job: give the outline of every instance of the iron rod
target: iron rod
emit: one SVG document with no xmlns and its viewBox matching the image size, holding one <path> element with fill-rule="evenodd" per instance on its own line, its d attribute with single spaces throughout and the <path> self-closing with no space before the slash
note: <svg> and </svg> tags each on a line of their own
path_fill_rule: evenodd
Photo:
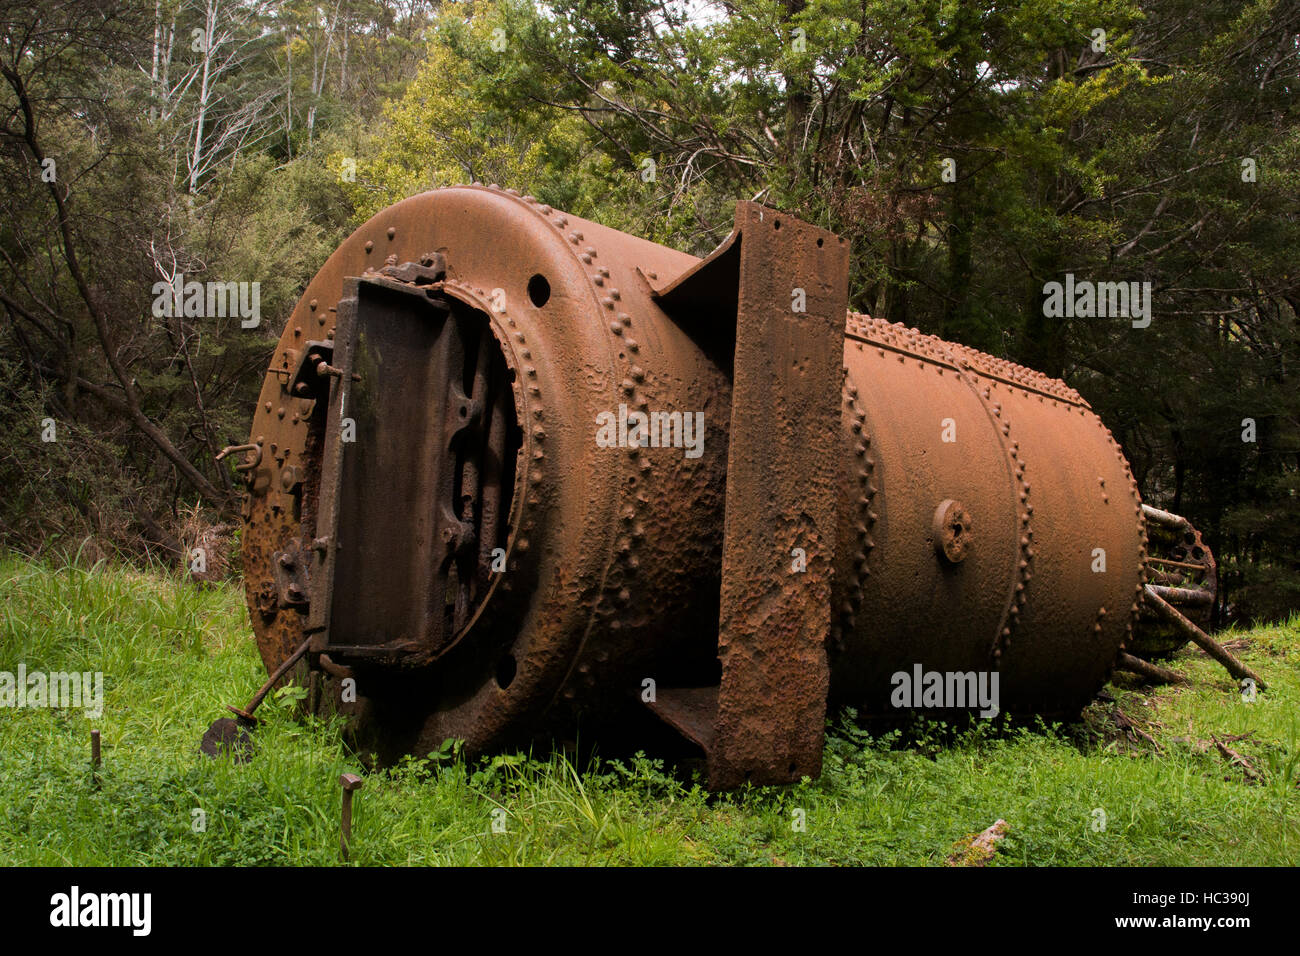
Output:
<svg viewBox="0 0 1300 956">
<path fill-rule="evenodd" d="M 1240 680 L 1251 679 L 1260 690 L 1267 689 L 1264 681 L 1169 603 L 1163 599 L 1153 585 L 1146 585 L 1145 592 L 1155 607 L 1209 655 L 1223 665 L 1231 675 Z"/>
</svg>

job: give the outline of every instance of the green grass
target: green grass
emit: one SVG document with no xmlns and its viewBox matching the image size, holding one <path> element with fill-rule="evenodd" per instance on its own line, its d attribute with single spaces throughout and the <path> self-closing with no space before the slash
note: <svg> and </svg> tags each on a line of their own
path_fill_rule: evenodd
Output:
<svg viewBox="0 0 1300 956">
<path fill-rule="evenodd" d="M 904 732 L 873 737 L 843 716 L 829 736 L 822 779 L 713 797 L 653 759 L 602 761 L 580 771 L 562 756 L 505 755 L 468 764 L 457 758 L 369 774 L 356 802 L 352 860 L 360 864 L 567 864 L 924 865 L 945 863 L 957 842 L 1003 818 L 1010 826 L 993 865 L 1294 865 L 1300 861 L 1300 617 L 1284 625 L 1224 636 L 1246 642 L 1238 653 L 1271 684 L 1252 704 L 1244 701 L 1221 669 L 1198 652 L 1183 651 L 1172 665 L 1194 678 L 1191 687 L 1149 689 L 1119 677 L 1077 725 L 1033 729 L 985 722 L 961 730 L 917 720 Z M 339 724 L 293 716 L 293 691 L 265 703 L 253 762 L 206 759 L 197 752 L 198 737 L 228 702 L 242 702 L 264 678 L 238 588 L 201 589 L 178 577 L 102 566 L 53 568 L 16 557 L 0 558 L 0 670 L 104 672 L 105 713 L 92 723 L 80 711 L 0 708 L 0 865 L 126 865 L 335 864 L 338 860 L 339 773 L 361 771 L 341 742 Z M 101 729 L 105 753 L 97 787 L 89 775 L 89 727 Z M 1247 768 L 1229 762 L 1213 738 L 1247 760 Z M 192 828 L 196 808 L 206 813 L 206 832 Z M 495 810 L 506 832 L 492 832 Z"/>
</svg>

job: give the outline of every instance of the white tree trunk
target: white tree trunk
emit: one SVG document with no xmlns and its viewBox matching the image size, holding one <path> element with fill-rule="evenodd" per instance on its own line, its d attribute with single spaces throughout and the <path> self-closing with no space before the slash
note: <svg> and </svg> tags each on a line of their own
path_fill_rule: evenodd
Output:
<svg viewBox="0 0 1300 956">
<path fill-rule="evenodd" d="M 192 194 L 196 192 L 200 165 L 203 158 L 203 135 L 210 94 L 210 72 L 216 26 L 218 0 L 208 0 L 201 78 L 197 115 L 195 125 L 195 136 L 191 161 L 188 191 Z"/>
</svg>

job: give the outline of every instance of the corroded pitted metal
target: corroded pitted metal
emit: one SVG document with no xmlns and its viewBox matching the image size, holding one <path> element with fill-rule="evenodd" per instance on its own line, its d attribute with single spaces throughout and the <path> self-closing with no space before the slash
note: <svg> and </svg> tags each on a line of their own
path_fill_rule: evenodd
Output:
<svg viewBox="0 0 1300 956">
<path fill-rule="evenodd" d="M 444 647 L 414 647 L 404 660 L 330 648 L 350 638 L 325 628 L 314 650 L 355 673 L 357 702 L 341 698 L 338 678 L 319 676 L 315 703 L 355 713 L 357 739 L 384 757 L 435 749 L 445 737 L 460 737 L 474 753 L 572 726 L 584 711 L 602 713 L 630 699 L 638 708 L 642 679 L 695 680 L 692 669 L 715 672 L 714 644 L 730 390 L 727 379 L 653 303 L 638 267 L 675 275 L 694 262 L 692 258 L 546 208 L 532 199 L 473 185 L 415 196 L 378 215 L 337 250 L 309 286 L 288 322 L 251 429 L 266 444 L 268 463 L 252 473 L 245 538 L 246 581 L 255 607 L 262 579 L 273 580 L 273 555 L 295 541 L 308 550 L 322 537 L 318 513 L 327 425 L 324 400 L 286 396 L 304 327 L 332 344 L 349 275 L 370 283 L 402 280 L 380 272 L 442 257 L 446 276 L 422 287 L 485 322 L 512 375 L 512 415 L 519 428 L 502 571 L 494 571 L 486 599 Z M 601 448 L 596 444 L 597 416 L 621 407 L 703 412 L 706 432 L 699 457 L 686 458 L 681 448 Z M 311 611 L 280 605 L 252 616 L 259 647 L 269 668 L 289 653 L 324 599 L 352 605 L 351 620 L 383 623 L 393 610 L 373 593 L 313 593 Z M 419 527 L 431 510 L 454 502 L 398 499 L 390 487 L 367 490 L 389 515 L 384 536 L 325 542 L 330 547 L 357 550 L 379 580 L 412 542 L 394 529 Z M 291 495 L 269 473 L 278 456 L 299 464 L 305 478 Z M 672 606 L 715 609 L 714 617 L 664 614 Z M 343 450 L 369 455 L 364 429 Z M 292 400 L 305 404 L 300 415 L 277 416 L 277 409 Z M 411 469 L 420 468 L 420 436 L 411 434 Z M 421 417 L 394 406 L 390 413 L 417 423 Z"/>
<path fill-rule="evenodd" d="M 908 329 L 864 316 L 850 315 L 846 328 L 845 362 L 848 381 L 864 411 L 874 460 L 872 513 L 876 514 L 869 578 L 856 578 L 848 553 L 837 559 L 837 590 L 847 590 L 839 600 L 857 604 L 853 625 L 831 658 L 832 698 L 871 714 L 890 715 L 891 675 L 917 665 L 936 672 L 999 671 L 1001 709 L 1060 714 L 1076 711 L 1100 688 L 1126 635 L 1124 615 L 1099 614 L 1102 608 L 1128 607 L 1141 580 L 1140 502 L 1122 461 L 1113 457 L 1108 434 L 1075 391 L 1039 374 Z M 936 518 L 957 503 L 976 528 L 959 562 L 948 559 L 936 537 Z M 857 453 L 857 420 L 846 413 L 841 436 L 850 457 Z M 1125 492 L 1103 496 L 1097 477 Z M 1105 571 L 1094 571 L 1097 551 L 1105 552 Z M 846 589 L 862 580 L 861 603 Z"/>
<path fill-rule="evenodd" d="M 270 670 L 311 639 L 299 676 L 310 676 L 312 708 L 347 712 L 356 741 L 386 760 L 458 737 L 470 753 L 635 725 L 649 710 L 705 753 L 712 787 L 787 781 L 818 773 L 826 707 L 850 703 L 867 715 L 892 715 L 897 671 L 998 672 L 1001 709 L 1062 715 L 1079 710 L 1104 682 L 1133 629 L 1148 564 L 1143 508 L 1127 464 L 1109 432 L 1074 389 L 1020 366 L 871 317 L 846 312 L 848 248 L 835 236 L 754 204 L 739 204 L 734 234 L 704 261 L 554 210 L 529 196 L 475 184 L 418 195 L 376 215 L 334 252 L 293 310 L 267 373 L 242 464 L 248 485 L 243 546 L 249 606 L 260 652 Z M 701 420 L 703 442 L 639 442 L 631 422 L 659 414 L 663 428 Z"/>
</svg>

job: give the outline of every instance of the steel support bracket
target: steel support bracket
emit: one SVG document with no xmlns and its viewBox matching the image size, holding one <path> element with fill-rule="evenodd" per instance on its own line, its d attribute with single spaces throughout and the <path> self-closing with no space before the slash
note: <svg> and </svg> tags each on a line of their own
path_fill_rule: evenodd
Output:
<svg viewBox="0 0 1300 956">
<path fill-rule="evenodd" d="M 657 301 L 685 330 L 731 369 L 733 382 L 728 458 L 718 650 L 722 673 L 711 730 L 688 734 L 705 748 L 710 788 L 727 789 L 749 784 L 782 784 L 820 775 L 829 675 L 825 644 L 832 624 L 831 592 L 837 517 L 838 444 L 826 440 L 827 422 L 838 423 L 844 375 L 843 350 L 848 278 L 848 243 L 837 236 L 756 203 L 739 202 L 731 235 L 712 255 L 654 292 Z M 712 695 L 665 689 L 655 709 L 672 725 L 689 726 L 684 717 Z"/>
</svg>

